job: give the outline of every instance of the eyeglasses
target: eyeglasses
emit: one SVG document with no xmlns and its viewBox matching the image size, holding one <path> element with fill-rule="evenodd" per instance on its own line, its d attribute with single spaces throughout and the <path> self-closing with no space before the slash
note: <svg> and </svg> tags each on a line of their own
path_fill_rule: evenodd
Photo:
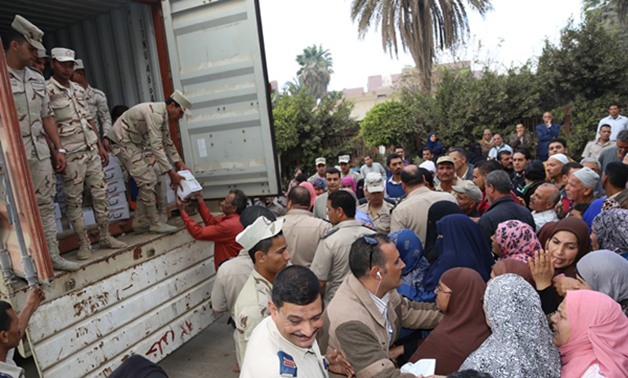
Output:
<svg viewBox="0 0 628 378">
<path fill-rule="evenodd" d="M 436 294 L 441 293 L 448 294 L 452 294 L 452 291 L 445 291 L 439 284 L 435 289 L 434 291 Z"/>
<path fill-rule="evenodd" d="M 369 269 L 372 268 L 372 259 L 374 248 L 372 247 L 377 246 L 378 242 L 376 238 L 375 239 L 375 234 L 371 234 L 373 235 L 367 235 L 363 236 L 363 240 L 370 246 L 369 259 Z"/>
</svg>

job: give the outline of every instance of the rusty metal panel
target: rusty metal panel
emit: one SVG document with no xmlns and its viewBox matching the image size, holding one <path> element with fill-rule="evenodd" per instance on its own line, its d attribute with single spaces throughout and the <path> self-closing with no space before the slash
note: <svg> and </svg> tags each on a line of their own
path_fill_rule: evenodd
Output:
<svg viewBox="0 0 628 378">
<path fill-rule="evenodd" d="M 106 376 L 131 354 L 141 354 L 154 361 L 158 361 L 213 322 L 213 315 L 208 304 L 214 275 L 213 262 L 213 243 L 193 241 L 181 234 L 183 230 L 178 234 L 166 236 L 154 241 L 158 248 L 161 240 L 164 246 L 177 240 L 181 243 L 175 248 L 164 248 L 153 257 L 46 303 L 39 308 L 29 323 L 28 336 L 36 363 L 43 377 L 67 377 Z M 97 273 L 102 264 L 117 264 L 116 259 L 108 259 L 83 268 L 83 274 Z M 126 254 L 133 255 L 135 251 L 129 250 Z M 119 256 L 122 260 L 133 256 Z"/>
</svg>

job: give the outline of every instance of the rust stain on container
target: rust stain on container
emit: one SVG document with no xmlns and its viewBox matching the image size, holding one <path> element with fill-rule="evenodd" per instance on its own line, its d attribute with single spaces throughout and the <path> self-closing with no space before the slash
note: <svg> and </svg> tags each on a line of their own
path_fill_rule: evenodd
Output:
<svg viewBox="0 0 628 378">
<path fill-rule="evenodd" d="M 134 260 L 138 260 L 138 259 L 142 258 L 142 248 L 138 246 L 133 251 L 133 256 Z"/>
</svg>

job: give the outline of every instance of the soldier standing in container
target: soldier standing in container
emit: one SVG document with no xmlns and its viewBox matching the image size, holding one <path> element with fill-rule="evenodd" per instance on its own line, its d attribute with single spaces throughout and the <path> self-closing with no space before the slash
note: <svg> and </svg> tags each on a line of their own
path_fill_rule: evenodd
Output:
<svg viewBox="0 0 628 378">
<path fill-rule="evenodd" d="M 187 168 L 178 153 L 171 139 L 168 126 L 168 120 L 178 120 L 182 118 L 185 111 L 191 107 L 190 100 L 177 90 L 165 102 L 153 103 L 141 103 L 124 112 L 116 121 L 106 136 L 106 142 L 110 143 L 111 150 L 118 158 L 136 182 L 139 188 L 136 213 L 140 212 L 145 214 L 149 224 L 148 228 L 150 232 L 163 233 L 175 232 L 177 228 L 159 220 L 156 205 L 156 195 L 155 186 L 157 182 L 157 175 L 168 174 L 174 188 L 180 187 L 180 181 L 184 179 L 176 172 Z M 151 168 L 144 158 L 144 146 L 150 146 L 156 164 Z M 172 168 L 171 161 L 175 164 L 176 170 Z"/>
<path fill-rule="evenodd" d="M 75 71 L 70 79 L 85 89 L 85 100 L 91 115 L 95 122 L 99 133 L 98 136 L 102 139 L 112 127 L 112 122 L 106 96 L 104 92 L 91 86 L 87 80 L 84 65 L 82 59 L 76 59 Z M 105 148 L 108 149 L 108 147 L 105 143 Z"/>
<path fill-rule="evenodd" d="M 33 181 L 35 192 L 49 253 L 54 269 L 70 271 L 78 270 L 81 265 L 64 259 L 60 256 L 54 214 L 55 177 L 53 169 L 60 173 L 66 166 L 65 151 L 58 135 L 49 101 L 44 79 L 40 74 L 30 68 L 37 56 L 38 49 L 44 49 L 42 42 L 43 32 L 23 17 L 16 14 L 12 27 L 4 41 L 7 45 L 5 51 L 10 81 L 31 177 Z M 47 139 L 51 141 L 51 146 L 47 143 Z"/>
<path fill-rule="evenodd" d="M 82 260 L 91 257 L 91 243 L 86 233 L 82 210 L 83 188 L 87 184 L 92 195 L 94 211 L 100 234 L 100 246 L 117 249 L 126 247 L 126 244 L 113 238 L 109 233 L 107 186 L 104 175 L 103 166 L 108 164 L 108 156 L 97 135 L 96 127 L 85 101 L 85 90 L 79 85 L 70 81 L 75 68 L 75 54 L 73 50 L 62 48 L 53 48 L 51 52 L 53 75 L 46 85 L 60 138 L 67 151 L 67 165 L 63 180 L 63 187 L 68 209 L 68 215 L 73 227 L 79 238 L 80 248 L 77 257 Z"/>
</svg>

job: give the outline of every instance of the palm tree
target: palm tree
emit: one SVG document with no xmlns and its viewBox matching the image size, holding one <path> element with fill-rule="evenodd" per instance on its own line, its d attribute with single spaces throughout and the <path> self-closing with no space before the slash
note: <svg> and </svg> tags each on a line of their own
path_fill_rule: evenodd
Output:
<svg viewBox="0 0 628 378">
<path fill-rule="evenodd" d="M 431 77 L 432 65 L 436 49 L 442 50 L 454 47 L 458 44 L 463 43 L 469 32 L 468 19 L 464 1 L 460 0 L 353 0 L 351 7 L 351 16 L 353 21 L 358 21 L 358 32 L 362 38 L 373 24 L 381 28 L 383 50 L 398 55 L 398 38 L 401 42 L 403 51 L 409 50 L 421 78 L 422 89 L 428 93 L 431 88 Z M 468 6 L 483 15 L 491 8 L 490 0 L 467 0 Z"/>
<path fill-rule="evenodd" d="M 333 63 L 331 53 L 327 50 L 323 49 L 321 45 L 313 45 L 304 49 L 302 54 L 298 55 L 296 58 L 297 63 L 301 66 L 297 73 L 298 78 L 301 84 L 306 87 L 311 95 L 318 99 L 323 98 L 327 93 L 327 87 L 330 81 L 331 75 L 333 71 L 332 67 Z"/>
</svg>

